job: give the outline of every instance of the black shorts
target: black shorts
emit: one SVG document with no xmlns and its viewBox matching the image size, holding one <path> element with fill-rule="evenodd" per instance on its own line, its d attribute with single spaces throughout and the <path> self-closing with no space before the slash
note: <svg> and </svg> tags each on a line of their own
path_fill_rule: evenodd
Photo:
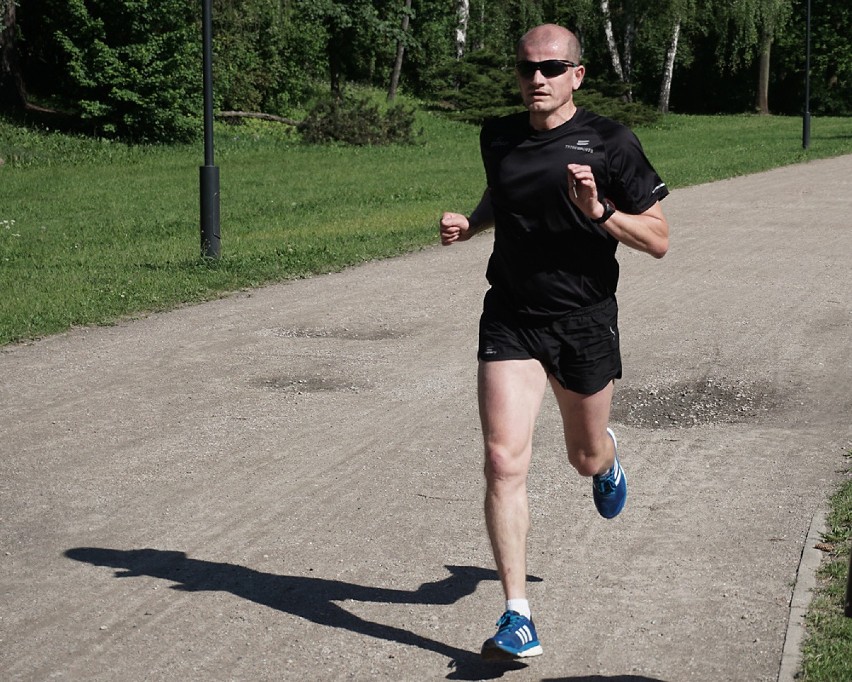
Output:
<svg viewBox="0 0 852 682">
<path fill-rule="evenodd" d="M 536 359 L 564 388 L 580 393 L 590 395 L 602 390 L 612 379 L 621 379 L 622 369 L 617 321 L 618 309 L 616 299 L 612 297 L 593 305 L 575 310 L 558 319 L 539 322 L 520 317 L 504 306 L 492 290 L 486 294 L 484 309 L 480 321 L 478 358 L 482 361 Z"/>
</svg>

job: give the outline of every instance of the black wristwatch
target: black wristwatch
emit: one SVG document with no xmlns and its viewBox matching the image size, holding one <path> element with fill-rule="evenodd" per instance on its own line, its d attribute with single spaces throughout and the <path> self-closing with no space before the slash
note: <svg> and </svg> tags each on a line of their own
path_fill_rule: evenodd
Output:
<svg viewBox="0 0 852 682">
<path fill-rule="evenodd" d="M 600 200 L 604 207 L 604 212 L 601 217 L 591 220 L 596 224 L 601 224 L 605 222 L 615 213 L 616 209 L 612 203 L 611 204 L 607 198 Z"/>
</svg>

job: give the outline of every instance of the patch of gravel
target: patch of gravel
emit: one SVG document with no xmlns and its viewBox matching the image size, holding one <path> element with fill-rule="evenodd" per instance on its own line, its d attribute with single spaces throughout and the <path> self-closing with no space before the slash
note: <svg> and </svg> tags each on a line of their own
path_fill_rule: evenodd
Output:
<svg viewBox="0 0 852 682">
<path fill-rule="evenodd" d="M 406 333 L 383 326 L 365 327 L 359 328 L 347 327 L 325 328 L 277 328 L 269 330 L 273 335 L 283 338 L 338 339 L 364 341 L 380 341 L 404 338 Z"/>
<path fill-rule="evenodd" d="M 710 424 L 752 423 L 760 421 L 779 404 L 777 392 L 769 385 L 760 385 L 743 380 L 710 377 L 695 381 L 667 383 L 663 382 L 637 387 L 620 385 L 613 400 L 612 416 L 614 420 L 632 426 L 655 429 L 684 428 Z"/>
</svg>

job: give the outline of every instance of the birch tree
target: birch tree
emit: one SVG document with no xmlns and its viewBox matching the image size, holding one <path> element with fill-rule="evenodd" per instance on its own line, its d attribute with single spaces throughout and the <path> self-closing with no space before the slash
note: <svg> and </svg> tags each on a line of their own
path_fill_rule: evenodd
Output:
<svg viewBox="0 0 852 682">
<path fill-rule="evenodd" d="M 668 49 L 667 49 L 659 100 L 659 111 L 664 114 L 669 112 L 669 105 L 674 68 L 681 28 L 681 22 L 680 17 L 676 17 L 675 20 Z"/>
<path fill-rule="evenodd" d="M 609 0 L 600 0 L 600 4 L 603 23 L 604 32 L 611 61 L 614 73 L 620 81 L 624 82 L 625 78 L 624 71 L 621 64 L 621 60 L 617 44 L 615 38 L 610 10 Z"/>
<path fill-rule="evenodd" d="M 658 18 L 663 27 L 668 27 L 667 32 L 668 37 L 662 71 L 658 102 L 659 112 L 668 113 L 674 72 L 678 54 L 678 49 L 686 27 L 694 27 L 697 21 L 697 15 L 698 9 L 696 0 L 668 0 L 668 2 L 661 6 Z"/>
<path fill-rule="evenodd" d="M 600 0 L 601 21 L 614 74 L 620 82 L 624 84 L 624 99 L 629 102 L 633 102 L 633 77 L 634 51 L 637 35 L 650 13 L 657 10 L 659 5 L 651 0 L 622 0 L 612 3 L 608 0 Z M 620 32 L 622 49 L 620 51 L 617 36 Z M 621 21 L 615 23 L 613 18 L 616 14 Z"/>
<path fill-rule="evenodd" d="M 456 59 L 461 60 L 464 56 L 466 47 L 468 26 L 470 17 L 470 4 L 469 0 L 456 0 L 457 20 L 455 36 Z"/>
</svg>

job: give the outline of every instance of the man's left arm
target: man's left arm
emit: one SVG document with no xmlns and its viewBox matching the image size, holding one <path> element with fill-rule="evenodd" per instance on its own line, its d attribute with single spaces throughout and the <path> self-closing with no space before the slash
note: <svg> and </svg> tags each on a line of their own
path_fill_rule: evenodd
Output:
<svg viewBox="0 0 852 682">
<path fill-rule="evenodd" d="M 568 164 L 569 197 L 581 212 L 608 232 L 620 242 L 632 248 L 649 254 L 657 258 L 661 258 L 667 253 L 669 242 L 669 229 L 659 201 L 638 215 L 622 212 L 607 198 L 599 199 L 595 179 L 590 167 L 576 164 Z"/>
<path fill-rule="evenodd" d="M 607 219 L 599 224 L 608 232 L 620 242 L 632 248 L 649 254 L 658 259 L 663 257 L 667 252 L 669 244 L 669 228 L 659 200 L 641 214 L 635 215 L 622 212 L 616 209 Z M 599 200 L 596 211 L 588 216 L 594 220 L 599 220 L 607 210 Z"/>
</svg>

